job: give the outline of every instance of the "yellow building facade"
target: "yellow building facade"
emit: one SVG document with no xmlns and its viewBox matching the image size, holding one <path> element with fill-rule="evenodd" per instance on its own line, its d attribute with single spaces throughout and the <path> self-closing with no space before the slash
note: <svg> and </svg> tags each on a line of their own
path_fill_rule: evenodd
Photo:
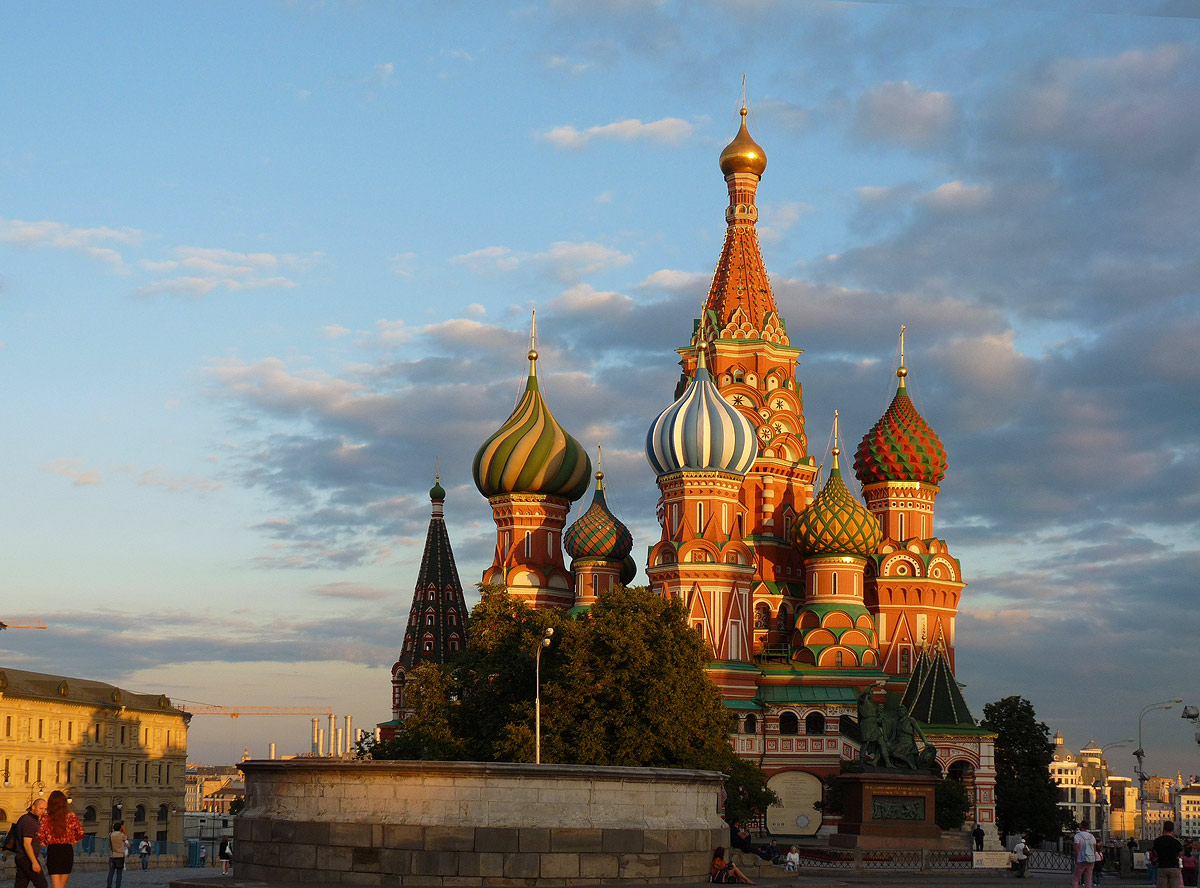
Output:
<svg viewBox="0 0 1200 888">
<path fill-rule="evenodd" d="M 0 763 L 3 767 L 3 781 L 0 787 L 0 823 L 10 824 L 37 798 L 58 789 L 66 793 L 88 836 L 97 836 L 103 846 L 114 822 L 124 820 L 131 838 L 147 837 L 154 842 L 182 842 L 183 834 L 188 716 L 163 695 L 138 694 L 101 682 L 5 668 L 0 671 Z"/>
</svg>

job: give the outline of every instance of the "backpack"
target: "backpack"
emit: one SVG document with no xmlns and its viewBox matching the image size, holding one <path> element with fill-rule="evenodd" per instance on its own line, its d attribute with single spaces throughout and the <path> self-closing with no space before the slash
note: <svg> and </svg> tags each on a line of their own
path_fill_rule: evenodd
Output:
<svg viewBox="0 0 1200 888">
<path fill-rule="evenodd" d="M 18 848 L 18 827 L 16 822 L 11 824 L 9 830 L 0 846 L 0 850 L 7 853 L 15 853 Z"/>
</svg>

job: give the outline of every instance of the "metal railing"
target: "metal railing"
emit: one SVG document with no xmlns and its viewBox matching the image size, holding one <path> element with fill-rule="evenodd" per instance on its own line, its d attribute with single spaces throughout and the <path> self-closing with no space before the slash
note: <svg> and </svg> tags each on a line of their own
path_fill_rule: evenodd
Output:
<svg viewBox="0 0 1200 888">
<path fill-rule="evenodd" d="M 800 859 L 799 863 L 800 867 L 822 868 L 832 868 L 847 869 L 852 867 L 854 863 L 854 855 L 852 851 L 836 849 L 823 850 L 807 849 L 799 849 Z"/>
<path fill-rule="evenodd" d="M 950 870 L 973 869 L 973 856 L 970 851 L 954 850 L 931 850 L 926 852 L 927 864 L 931 870 Z"/>
<path fill-rule="evenodd" d="M 864 851 L 862 855 L 862 862 L 865 869 L 909 870 L 918 871 L 922 869 L 922 852 L 918 850 L 889 850 L 887 851 Z"/>
<path fill-rule="evenodd" d="M 1071 855 L 1051 850 L 1031 850 L 1029 869 L 1062 872 L 1069 872 L 1073 870 L 1073 861 Z"/>
</svg>

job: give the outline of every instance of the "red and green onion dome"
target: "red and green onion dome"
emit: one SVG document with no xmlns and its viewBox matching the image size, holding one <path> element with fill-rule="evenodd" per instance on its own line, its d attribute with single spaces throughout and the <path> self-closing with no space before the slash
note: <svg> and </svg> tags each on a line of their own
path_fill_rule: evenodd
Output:
<svg viewBox="0 0 1200 888">
<path fill-rule="evenodd" d="M 573 558 L 599 558 L 609 561 L 623 561 L 631 552 L 633 541 L 630 532 L 612 513 L 607 506 L 603 485 L 604 472 L 597 472 L 595 493 L 590 507 L 573 523 L 567 527 L 563 534 L 563 544 L 568 554 Z"/>
<path fill-rule="evenodd" d="M 882 531 L 877 519 L 850 492 L 843 481 L 837 459 L 840 451 L 836 446 L 833 450 L 833 465 L 825 486 L 792 527 L 792 545 L 805 557 L 832 556 L 841 555 L 868 558 L 882 540 Z"/>
<path fill-rule="evenodd" d="M 477 488 L 486 497 L 514 493 L 554 496 L 573 501 L 579 499 L 586 491 L 591 470 L 590 460 L 584 448 L 557 423 L 541 396 L 536 375 L 537 351 L 529 351 L 530 368 L 526 388 L 511 416 L 479 449 L 473 460 L 473 475 Z"/>
<path fill-rule="evenodd" d="M 895 396 L 886 412 L 861 441 L 855 457 L 854 467 L 857 478 L 862 485 L 890 481 L 914 481 L 937 485 L 945 476 L 947 465 L 946 453 L 938 437 L 917 410 L 908 395 L 905 384 L 906 370 L 902 365 L 897 372 L 900 382 Z"/>
</svg>

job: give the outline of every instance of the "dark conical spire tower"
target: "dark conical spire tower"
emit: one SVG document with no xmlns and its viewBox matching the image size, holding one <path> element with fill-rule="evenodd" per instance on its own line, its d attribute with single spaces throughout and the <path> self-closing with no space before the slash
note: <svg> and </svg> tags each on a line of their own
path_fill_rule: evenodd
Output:
<svg viewBox="0 0 1200 888">
<path fill-rule="evenodd" d="M 432 508 L 422 560 L 416 583 L 400 657 L 392 668 L 393 702 L 393 721 L 381 726 L 386 740 L 389 736 L 388 727 L 395 727 L 405 715 L 405 686 L 409 674 L 416 666 L 426 662 L 442 664 L 466 648 L 467 610 L 443 514 L 446 493 L 440 484 L 440 476 L 435 476 L 435 483 L 429 492 Z"/>
</svg>

